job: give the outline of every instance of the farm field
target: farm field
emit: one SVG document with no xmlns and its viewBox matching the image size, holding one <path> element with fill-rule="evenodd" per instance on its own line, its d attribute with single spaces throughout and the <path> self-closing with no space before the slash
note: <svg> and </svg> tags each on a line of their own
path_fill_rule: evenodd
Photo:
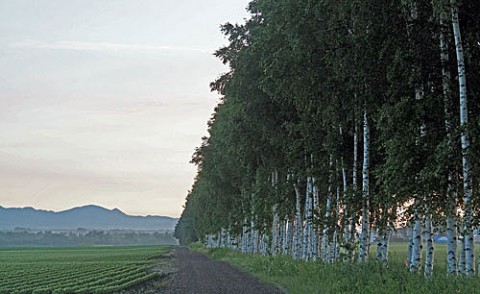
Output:
<svg viewBox="0 0 480 294">
<path fill-rule="evenodd" d="M 149 247 L 88 247 L 66 248 L 12 248 L 0 249 L 0 293 L 31 293 L 36 294 L 45 293 L 112 293 L 158 277 L 159 273 L 151 270 L 161 257 L 167 255 L 171 249 L 165 247 L 153 246 Z"/>
<path fill-rule="evenodd" d="M 193 246 L 192 248 L 207 253 L 212 259 L 226 261 L 251 273 L 261 280 L 281 287 L 291 294 L 298 293 L 387 293 L 432 293 L 436 294 L 445 293 L 478 293 L 480 286 L 480 277 L 466 278 L 462 276 L 446 276 L 446 246 L 442 244 L 435 244 L 435 264 L 433 277 L 425 279 L 422 272 L 415 274 L 408 272 L 403 265 L 403 261 L 406 256 L 408 247 L 405 243 L 393 243 L 390 248 L 388 265 L 374 261 L 375 246 L 371 248 L 371 254 L 372 260 L 364 264 L 346 263 L 327 264 L 320 262 L 309 262 L 297 260 L 285 256 L 265 257 L 249 254 L 244 254 L 228 249 L 206 249 Z"/>
</svg>

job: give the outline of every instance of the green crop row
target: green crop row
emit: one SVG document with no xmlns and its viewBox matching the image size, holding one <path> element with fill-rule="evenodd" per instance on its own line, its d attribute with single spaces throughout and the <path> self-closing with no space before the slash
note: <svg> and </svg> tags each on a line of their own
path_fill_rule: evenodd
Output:
<svg viewBox="0 0 480 294">
<path fill-rule="evenodd" d="M 158 277 L 158 273 L 152 273 L 150 274 L 140 274 L 134 275 L 130 277 L 124 277 L 123 279 L 119 279 L 115 284 L 108 284 L 100 286 L 91 287 L 84 285 L 77 287 L 39 287 L 33 290 L 29 289 L 10 289 L 0 288 L 0 294 L 73 294 L 71 293 L 80 294 L 86 294 L 93 293 L 97 294 L 104 293 L 110 293 L 134 286 L 136 285 Z"/>
<path fill-rule="evenodd" d="M 2 285 L 7 286 L 13 286 L 17 284 L 20 284 L 24 286 L 33 285 L 38 285 L 38 283 L 45 284 L 52 281 L 56 283 L 62 282 L 64 280 L 70 280 L 74 275 L 76 279 L 80 279 L 86 277 L 90 277 L 98 273 L 102 273 L 109 272 L 120 269 L 122 269 L 117 266 L 110 269 L 107 264 L 102 267 L 92 268 L 85 266 L 82 268 L 75 267 L 69 268 L 59 267 L 58 270 L 49 272 L 42 272 L 40 267 L 39 271 L 32 274 L 21 275 L 18 272 L 12 271 L 13 276 L 15 277 L 2 283 Z M 26 275 L 32 277 L 31 279 L 25 280 Z"/>
<path fill-rule="evenodd" d="M 147 273 L 155 261 L 154 257 L 167 253 L 166 249 L 161 247 L 122 247 L 100 248 L 92 247 L 87 248 L 29 249 L 18 249 L 0 250 L 0 294 L 13 294 L 94 293 L 111 293 L 144 282 L 157 276 L 156 273 Z"/>
<path fill-rule="evenodd" d="M 32 291 L 37 290 L 41 292 L 45 289 L 60 288 L 75 289 L 73 292 L 77 293 L 76 289 L 83 288 L 94 289 L 99 285 L 109 286 L 110 285 L 116 285 L 126 280 L 141 278 L 146 275 L 146 267 L 141 267 L 137 268 L 133 268 L 112 270 L 103 272 L 97 276 L 93 272 L 91 273 L 85 272 L 83 276 L 89 277 L 85 279 L 77 277 L 75 273 L 70 273 L 66 276 L 59 279 L 54 277 L 47 277 L 49 278 L 47 282 L 43 282 L 39 280 L 35 283 L 27 280 L 25 283 L 3 284 L 1 289 L 7 292 L 22 291 Z"/>
</svg>

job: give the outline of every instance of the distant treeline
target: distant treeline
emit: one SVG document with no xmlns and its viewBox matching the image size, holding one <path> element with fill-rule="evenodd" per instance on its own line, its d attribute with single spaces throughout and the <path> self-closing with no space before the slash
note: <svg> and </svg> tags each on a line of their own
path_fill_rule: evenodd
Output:
<svg viewBox="0 0 480 294">
<path fill-rule="evenodd" d="M 177 241 L 171 232 L 150 232 L 128 231 L 92 231 L 84 230 L 68 232 L 63 232 L 41 231 L 37 232 L 24 230 L 26 231 L 0 231 L 0 247 L 35 246 L 68 246 L 91 245 L 176 245 Z"/>
</svg>

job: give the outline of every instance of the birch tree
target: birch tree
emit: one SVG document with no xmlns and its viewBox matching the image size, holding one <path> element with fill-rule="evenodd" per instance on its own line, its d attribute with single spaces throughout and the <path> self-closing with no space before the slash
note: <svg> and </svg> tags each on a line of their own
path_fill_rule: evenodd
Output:
<svg viewBox="0 0 480 294">
<path fill-rule="evenodd" d="M 468 276 L 472 275 L 474 271 L 474 247 L 472 221 L 473 216 L 472 205 L 472 191 L 469 164 L 469 149 L 470 145 L 468 133 L 468 116 L 467 93 L 467 85 L 465 65 L 463 47 L 460 27 L 458 15 L 458 4 L 455 0 L 451 0 L 451 8 L 452 24 L 455 42 L 458 71 L 458 77 L 460 104 L 460 117 L 461 139 L 462 161 L 463 189 L 464 206 L 463 225 L 462 231 L 463 236 L 465 260 L 465 274 Z"/>
</svg>

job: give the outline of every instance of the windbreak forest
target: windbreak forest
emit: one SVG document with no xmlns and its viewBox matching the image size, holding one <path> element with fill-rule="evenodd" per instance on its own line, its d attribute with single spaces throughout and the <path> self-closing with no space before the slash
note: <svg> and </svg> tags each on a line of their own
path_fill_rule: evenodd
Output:
<svg viewBox="0 0 480 294">
<path fill-rule="evenodd" d="M 201 240 L 211 247 L 231 247 L 246 253 L 269 255 L 289 255 L 293 258 L 321 262 L 364 262 L 372 256 L 381 262 L 387 262 L 390 236 L 397 228 L 406 227 L 409 231 L 408 253 L 405 257 L 405 266 L 411 271 L 431 276 L 434 268 L 434 234 L 444 234 L 447 239 L 446 271 L 450 274 L 472 275 L 476 273 L 474 231 L 480 224 L 480 2 L 475 0 L 401 0 L 346 0 L 254 0 L 249 5 L 250 18 L 243 24 L 224 24 L 221 29 L 230 42 L 214 54 L 231 69 L 211 84 L 211 89 L 221 94 L 222 98 L 208 123 L 209 133 L 191 159 L 199 169 L 175 234 L 185 244 Z"/>
</svg>

